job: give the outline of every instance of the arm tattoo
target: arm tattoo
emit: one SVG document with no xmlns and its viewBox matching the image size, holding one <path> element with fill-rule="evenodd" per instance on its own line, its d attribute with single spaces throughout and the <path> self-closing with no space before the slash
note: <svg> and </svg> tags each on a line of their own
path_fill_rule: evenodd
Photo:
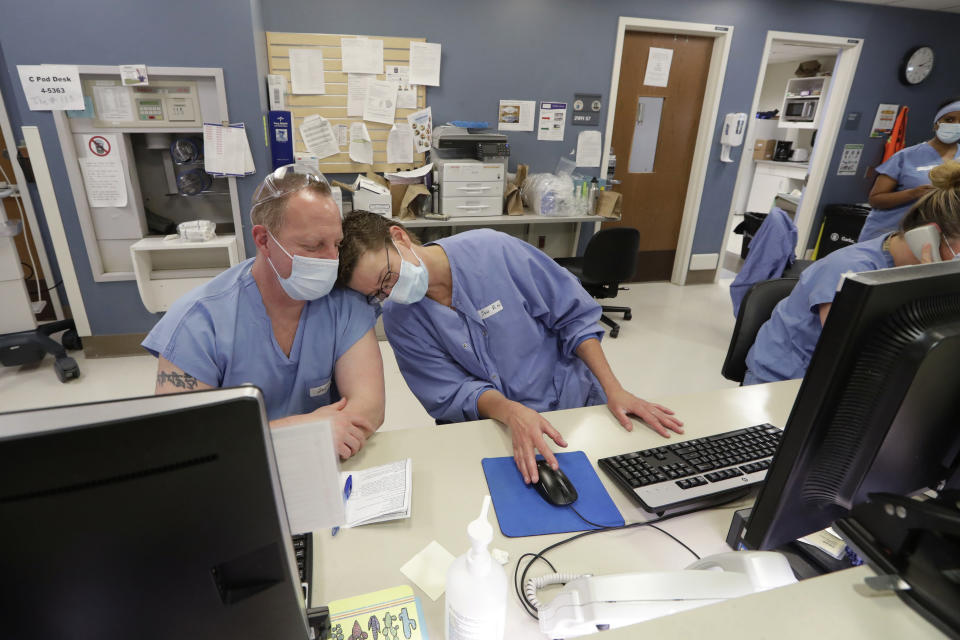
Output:
<svg viewBox="0 0 960 640">
<path fill-rule="evenodd" d="M 186 373 L 168 372 L 160 371 L 157 376 L 157 382 L 159 386 L 167 382 L 171 383 L 173 386 L 184 389 L 191 390 L 196 388 L 198 383 L 197 379 Z"/>
</svg>

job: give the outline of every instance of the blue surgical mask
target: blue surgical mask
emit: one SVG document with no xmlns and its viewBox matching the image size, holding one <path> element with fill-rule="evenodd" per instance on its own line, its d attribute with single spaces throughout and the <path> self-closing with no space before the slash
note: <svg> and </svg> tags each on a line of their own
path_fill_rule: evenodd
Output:
<svg viewBox="0 0 960 640">
<path fill-rule="evenodd" d="M 415 265 L 407 261 L 401 256 L 401 265 L 398 278 L 387 299 L 400 304 L 410 304 L 418 302 L 425 296 L 429 282 L 428 272 L 423 262 L 411 248 L 411 252 L 419 259 L 420 265 Z M 400 254 L 399 249 L 394 240 L 394 245 Z"/>
<path fill-rule="evenodd" d="M 276 239 L 268 229 L 268 234 L 281 249 L 292 261 L 292 269 L 289 277 L 285 278 L 281 277 L 271 259 L 267 258 L 277 277 L 280 284 L 288 296 L 297 300 L 309 301 L 318 299 L 328 294 L 334 286 L 338 273 L 339 259 L 314 258 L 297 255 L 291 255 Z"/>
<path fill-rule="evenodd" d="M 952 144 L 960 140 L 960 123 L 948 123 L 944 122 L 937 125 L 936 135 L 939 140 L 945 144 Z"/>
</svg>

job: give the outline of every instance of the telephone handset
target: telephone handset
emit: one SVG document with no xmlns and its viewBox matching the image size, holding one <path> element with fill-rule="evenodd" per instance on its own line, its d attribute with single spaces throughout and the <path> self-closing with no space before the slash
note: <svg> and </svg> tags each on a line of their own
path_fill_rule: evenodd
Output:
<svg viewBox="0 0 960 640">
<path fill-rule="evenodd" d="M 918 260 L 922 260 L 922 251 L 924 246 L 929 244 L 931 246 L 932 262 L 941 262 L 940 250 L 941 234 L 939 226 L 935 223 L 930 223 L 910 230 L 904 234 L 904 239 Z"/>
</svg>

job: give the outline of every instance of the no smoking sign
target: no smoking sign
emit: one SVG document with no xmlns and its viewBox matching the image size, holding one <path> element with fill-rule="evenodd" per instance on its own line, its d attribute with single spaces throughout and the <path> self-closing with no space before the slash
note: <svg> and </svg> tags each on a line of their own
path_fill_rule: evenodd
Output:
<svg viewBox="0 0 960 640">
<path fill-rule="evenodd" d="M 88 147 L 93 154 L 98 157 L 105 157 L 109 155 L 112 147 L 109 140 L 103 136 L 98 135 L 96 136 L 92 136 L 88 141 Z"/>
</svg>

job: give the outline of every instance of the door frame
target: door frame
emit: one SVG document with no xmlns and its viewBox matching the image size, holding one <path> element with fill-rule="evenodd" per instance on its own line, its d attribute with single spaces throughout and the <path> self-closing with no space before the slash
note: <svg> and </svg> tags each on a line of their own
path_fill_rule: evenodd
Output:
<svg viewBox="0 0 960 640">
<path fill-rule="evenodd" d="M 698 219 L 707 169 L 719 110 L 719 106 L 734 29 L 732 25 L 722 25 L 625 17 L 621 16 L 618 21 L 616 42 L 605 130 L 602 169 L 601 175 L 607 175 L 623 50 L 626 31 L 652 32 L 673 35 L 693 35 L 713 38 L 714 42 L 693 155 L 693 160 L 688 181 L 671 280 L 675 284 L 685 284 L 691 258 L 693 239 Z"/>
<path fill-rule="evenodd" d="M 807 182 L 801 202 L 794 217 L 798 230 L 797 256 L 804 258 L 823 188 L 832 159 L 835 146 L 862 49 L 864 39 L 857 37 L 844 37 L 777 31 L 768 31 L 759 67 L 755 91 L 749 114 L 755 114 L 758 107 L 771 49 L 775 41 L 787 43 L 838 47 L 839 51 L 830 82 L 827 107 L 822 116 L 821 125 L 817 132 L 817 140 L 809 162 Z M 714 278 L 715 283 L 719 279 L 727 242 L 738 213 L 744 213 L 753 177 L 753 152 L 744 145 L 742 151 L 728 217 L 722 237 L 720 252 L 721 259 Z M 744 140 L 749 141 L 753 139 L 756 118 L 749 118 Z"/>
</svg>

